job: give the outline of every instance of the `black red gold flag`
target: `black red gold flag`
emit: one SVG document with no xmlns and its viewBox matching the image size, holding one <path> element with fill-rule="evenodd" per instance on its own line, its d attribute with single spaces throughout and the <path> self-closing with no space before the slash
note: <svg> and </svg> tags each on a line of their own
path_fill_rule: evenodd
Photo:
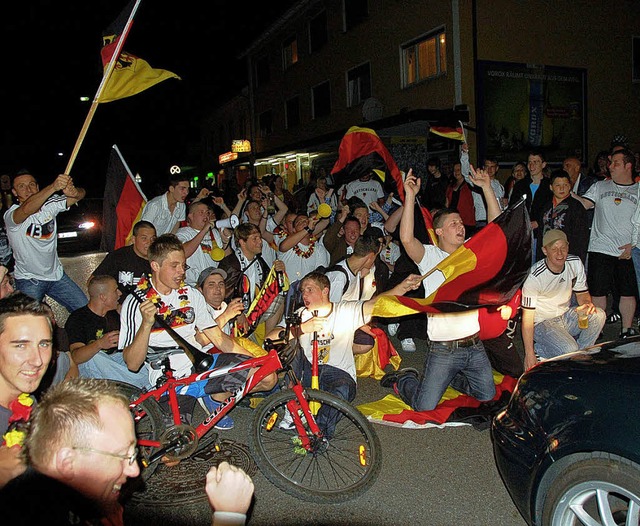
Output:
<svg viewBox="0 0 640 526">
<path fill-rule="evenodd" d="M 123 50 L 115 57 L 116 63 L 111 74 L 98 98 L 98 102 L 103 103 L 109 102 L 135 95 L 164 80 L 171 78 L 181 79 L 174 73 L 166 70 L 153 68 L 144 60 Z M 125 29 L 133 11 L 141 0 L 131 0 L 121 13 L 103 33 L 103 47 L 101 51 L 101 56 L 105 75 L 109 65 L 113 59 L 119 40 L 126 37 Z"/>
<path fill-rule="evenodd" d="M 435 267 L 445 278 L 444 283 L 428 297 L 422 299 L 403 296 L 381 296 L 376 302 L 372 316 L 393 317 L 422 312 L 455 312 L 492 305 L 502 305 L 508 303 L 522 285 L 528 275 L 531 263 L 531 229 L 524 198 L 506 210 L 492 222 L 469 239 L 459 248 Z"/>
<path fill-rule="evenodd" d="M 101 246 L 101 250 L 108 252 L 129 244 L 133 228 L 136 222 L 140 220 L 142 212 L 147 200 L 139 186 L 116 145 L 113 145 L 107 170 L 103 203 L 103 228 Z"/>
<path fill-rule="evenodd" d="M 457 140 L 462 142 L 466 142 L 463 126 L 460 122 L 459 124 L 447 126 L 439 125 L 432 125 L 429 130 L 430 132 L 443 137 L 450 139 Z"/>
</svg>

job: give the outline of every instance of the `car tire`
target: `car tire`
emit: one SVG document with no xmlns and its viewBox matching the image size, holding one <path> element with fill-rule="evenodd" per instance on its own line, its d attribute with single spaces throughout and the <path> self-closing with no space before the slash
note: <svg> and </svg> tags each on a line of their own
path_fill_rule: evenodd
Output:
<svg viewBox="0 0 640 526">
<path fill-rule="evenodd" d="M 551 480 L 545 480 L 541 485 L 541 491 L 546 491 L 542 504 L 542 517 L 535 523 L 552 526 L 561 526 L 577 524 L 638 524 L 638 515 L 640 508 L 640 465 L 616 455 L 598 452 L 575 455 L 564 469 L 559 470 Z M 637 515 L 627 523 L 630 505 Z M 590 518 L 591 522 L 587 522 L 585 518 Z"/>
</svg>

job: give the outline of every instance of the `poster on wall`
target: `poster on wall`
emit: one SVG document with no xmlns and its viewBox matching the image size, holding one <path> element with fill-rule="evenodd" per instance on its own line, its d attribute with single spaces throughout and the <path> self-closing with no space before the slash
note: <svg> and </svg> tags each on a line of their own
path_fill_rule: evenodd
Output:
<svg viewBox="0 0 640 526">
<path fill-rule="evenodd" d="M 478 143 L 480 158 L 494 157 L 505 166 L 527 158 L 530 149 L 541 149 L 548 163 L 560 163 L 568 155 L 575 155 L 584 162 L 587 158 L 586 143 L 586 69 L 487 61 L 478 61 Z"/>
</svg>

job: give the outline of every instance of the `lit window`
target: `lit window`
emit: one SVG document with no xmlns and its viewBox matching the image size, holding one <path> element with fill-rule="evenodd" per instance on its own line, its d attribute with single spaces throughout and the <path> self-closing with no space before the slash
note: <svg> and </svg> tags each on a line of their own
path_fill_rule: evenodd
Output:
<svg viewBox="0 0 640 526">
<path fill-rule="evenodd" d="M 444 30 L 440 30 L 435 33 L 431 33 L 425 38 L 420 39 L 410 43 L 402 48 L 403 68 L 403 85 L 407 87 L 426 79 L 435 77 L 446 73 L 446 39 Z"/>
<path fill-rule="evenodd" d="M 294 35 L 285 40 L 282 45 L 283 63 L 283 69 L 285 70 L 294 64 L 298 62 L 297 38 Z"/>
</svg>

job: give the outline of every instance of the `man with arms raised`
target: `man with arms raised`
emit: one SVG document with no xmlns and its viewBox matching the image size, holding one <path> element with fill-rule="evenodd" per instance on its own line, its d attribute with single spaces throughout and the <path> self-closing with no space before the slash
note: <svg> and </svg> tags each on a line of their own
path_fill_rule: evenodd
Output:
<svg viewBox="0 0 640 526">
<path fill-rule="evenodd" d="M 453 313 L 428 314 L 427 331 L 429 343 L 422 377 L 416 369 L 403 369 L 386 374 L 381 380 L 381 386 L 393 388 L 408 405 L 419 411 L 435 409 L 448 385 L 481 401 L 491 400 L 495 395 L 495 386 L 490 363 L 479 335 L 478 309 Z M 420 180 L 409 170 L 404 185 L 406 195 L 400 229 L 401 241 L 409 257 L 417 264 L 420 274 L 424 275 L 465 243 L 465 229 L 461 217 L 455 210 L 441 209 L 434 215 L 433 222 L 438 241 L 438 246 L 422 244 L 414 235 L 414 214 L 415 198 L 420 189 Z M 473 183 L 483 189 L 489 221 L 493 221 L 500 213 L 499 205 L 492 188 L 490 176 L 483 170 L 471 168 Z M 444 281 L 446 277 L 437 270 L 424 279 L 425 297 L 429 297 Z"/>
<path fill-rule="evenodd" d="M 47 295 L 71 312 L 87 304 L 87 298 L 75 282 L 66 274 L 57 254 L 57 227 L 56 216 L 83 198 L 86 194 L 83 189 L 75 187 L 72 178 L 65 174 L 60 174 L 53 183 L 41 189 L 33 176 L 28 171 L 21 171 L 14 177 L 12 191 L 18 202 L 5 212 L 4 217 L 7 233 L 15 258 L 15 266 L 14 275 L 17 289 L 40 301 Z"/>
</svg>

